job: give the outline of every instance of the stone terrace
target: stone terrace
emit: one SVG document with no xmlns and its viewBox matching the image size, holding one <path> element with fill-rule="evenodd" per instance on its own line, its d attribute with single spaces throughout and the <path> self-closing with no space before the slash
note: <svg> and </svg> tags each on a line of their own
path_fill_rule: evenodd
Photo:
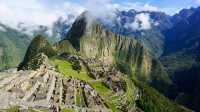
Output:
<svg viewBox="0 0 200 112">
<path fill-rule="evenodd" d="M 38 109 L 46 109 L 51 110 L 55 108 L 58 110 L 61 108 L 64 108 L 73 109 L 77 111 L 83 112 L 87 111 L 92 112 L 106 112 L 110 111 L 106 106 L 100 96 L 96 93 L 92 87 L 85 82 L 77 79 L 70 78 L 66 78 L 61 75 L 53 70 L 52 68 L 41 67 L 41 68 L 36 71 L 29 71 L 12 73 L 6 73 L 0 74 L 0 101 L 4 101 L 0 103 L 0 108 L 2 109 L 6 109 L 10 107 L 8 106 L 15 105 L 19 106 L 23 109 L 26 109 L 30 107 Z"/>
</svg>

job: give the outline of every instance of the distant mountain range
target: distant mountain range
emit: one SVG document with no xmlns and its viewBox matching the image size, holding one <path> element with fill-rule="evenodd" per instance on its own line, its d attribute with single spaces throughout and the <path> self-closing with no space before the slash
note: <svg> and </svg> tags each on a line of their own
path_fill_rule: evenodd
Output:
<svg viewBox="0 0 200 112">
<path fill-rule="evenodd" d="M 174 23 L 173 27 L 165 32 L 166 36 L 165 52 L 163 56 L 164 57 L 161 57 L 163 64 L 165 65 L 168 72 L 174 82 L 177 86 L 178 93 L 176 97 L 177 102 L 186 105 L 195 110 L 200 111 L 200 97 L 198 94 L 200 91 L 200 82 L 199 84 L 200 78 L 200 22 L 199 24 L 200 18 L 200 8 L 190 8 L 192 9 L 183 10 L 178 14 L 177 14 L 171 19 L 176 20 Z"/>
<path fill-rule="evenodd" d="M 112 23 L 112 25 L 107 24 L 104 26 L 110 30 L 116 33 L 130 37 L 131 37 L 137 40 L 141 43 L 150 51 L 151 55 L 155 56 L 156 57 L 160 57 L 164 51 L 164 43 L 165 37 L 162 32 L 172 27 L 171 17 L 161 12 L 157 12 L 143 11 L 139 12 L 134 10 L 130 10 L 128 11 L 123 11 L 117 12 L 117 16 L 116 20 Z M 137 25 L 138 23 L 138 27 L 137 29 Z M 149 23 L 149 27 L 148 25 Z"/>
<path fill-rule="evenodd" d="M 6 26 L 2 24 L 0 24 L 0 40 L 1 38 L 0 45 L 0 68 L 16 67 L 23 58 L 23 57 L 28 46 L 31 40 L 31 38 L 29 36 L 18 31 Z"/>
<path fill-rule="evenodd" d="M 47 38 L 48 41 L 52 44 L 59 41 L 60 40 L 65 36 L 72 24 L 75 17 L 71 15 L 69 15 L 68 20 L 70 20 L 71 21 L 67 21 L 61 17 L 56 21 L 54 23 L 52 27 L 39 25 L 30 25 L 32 26 L 22 23 L 20 23 L 16 26 L 18 27 L 12 27 L 9 25 L 7 25 L 0 23 L 0 40 L 1 38 L 0 45 L 0 70 L 6 68 L 12 67 L 16 67 L 22 60 L 24 56 L 28 46 L 33 38 L 38 35 L 42 35 Z"/>
</svg>

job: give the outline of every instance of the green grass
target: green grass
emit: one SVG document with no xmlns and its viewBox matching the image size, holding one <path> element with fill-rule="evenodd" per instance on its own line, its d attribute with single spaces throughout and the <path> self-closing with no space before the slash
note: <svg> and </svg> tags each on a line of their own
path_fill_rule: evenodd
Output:
<svg viewBox="0 0 200 112">
<path fill-rule="evenodd" d="M 100 81 L 95 81 L 97 82 L 90 82 L 90 84 L 95 90 L 103 99 L 105 102 L 103 103 L 106 103 L 113 112 L 120 112 L 117 108 L 117 103 L 119 102 L 115 101 L 120 98 L 119 96 L 115 96 L 115 94 Z"/>
<path fill-rule="evenodd" d="M 90 77 L 89 76 L 87 71 L 85 67 L 82 64 L 82 68 L 79 74 L 76 70 L 73 70 L 72 65 L 70 62 L 61 58 L 54 58 L 50 60 L 56 67 L 58 71 L 59 72 L 65 76 L 68 77 L 76 78 L 82 80 L 86 81 L 101 97 L 111 110 L 115 112 L 119 112 L 119 109 L 118 111 L 117 106 L 118 104 L 117 99 L 121 98 L 119 96 L 115 96 L 115 95 L 112 90 L 107 87 L 102 81 L 96 81 Z M 77 91 L 76 95 L 76 99 L 75 99 L 77 104 L 80 104 L 81 102 L 81 97 L 79 93 Z M 66 110 L 61 112 L 72 112 L 67 109 L 63 109 Z"/>
<path fill-rule="evenodd" d="M 62 112 L 76 112 L 74 111 L 76 110 L 72 109 L 65 108 L 60 111 Z"/>
<path fill-rule="evenodd" d="M 104 96 L 105 96 L 111 93 L 111 90 L 104 85 L 101 81 L 98 81 L 94 82 L 90 82 L 90 85 L 100 94 Z"/>
<path fill-rule="evenodd" d="M 134 84 L 128 77 L 124 76 L 123 78 L 126 82 L 126 87 L 127 85 L 126 89 L 126 93 L 124 94 L 129 98 L 127 99 L 131 102 L 133 98 L 134 93 L 135 89 L 134 91 L 135 85 Z"/>
<path fill-rule="evenodd" d="M 76 104 L 76 105 L 80 106 L 82 102 L 81 101 L 81 93 L 80 95 L 81 90 L 80 92 L 81 89 L 79 88 L 78 90 L 80 91 L 76 91 L 76 100 L 75 98 L 76 102 L 75 100 Z"/>
<path fill-rule="evenodd" d="M 57 66 L 58 71 L 64 75 L 64 76 L 69 77 L 75 78 L 86 81 L 91 80 L 92 80 L 92 78 L 88 76 L 88 74 L 85 68 L 85 67 L 82 66 L 82 68 L 79 74 L 78 71 L 74 70 L 73 70 L 72 66 L 72 62 L 71 64 L 70 62 L 63 59 L 52 59 L 52 63 L 56 66 Z"/>
<path fill-rule="evenodd" d="M 18 106 L 11 106 L 10 108 L 5 111 L 7 112 L 20 112 L 20 110 Z"/>
</svg>

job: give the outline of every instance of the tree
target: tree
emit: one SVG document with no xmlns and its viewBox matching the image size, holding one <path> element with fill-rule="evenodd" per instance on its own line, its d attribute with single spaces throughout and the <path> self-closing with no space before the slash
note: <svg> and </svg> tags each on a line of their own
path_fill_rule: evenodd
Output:
<svg viewBox="0 0 200 112">
<path fill-rule="evenodd" d="M 82 68 L 79 61 L 77 60 L 73 62 L 72 68 L 77 71 L 78 71 L 79 74 Z"/>
</svg>

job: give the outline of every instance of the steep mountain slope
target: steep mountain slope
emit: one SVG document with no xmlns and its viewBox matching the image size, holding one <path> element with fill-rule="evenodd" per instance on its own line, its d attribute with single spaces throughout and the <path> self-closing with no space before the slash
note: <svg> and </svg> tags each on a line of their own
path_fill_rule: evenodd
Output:
<svg viewBox="0 0 200 112">
<path fill-rule="evenodd" d="M 104 28 L 114 33 L 130 37 L 135 39 L 146 48 L 149 50 L 151 55 L 156 57 L 160 57 L 162 54 L 164 50 L 164 46 L 165 36 L 163 35 L 163 31 L 167 30 L 173 26 L 173 22 L 170 16 L 162 12 L 146 11 L 137 11 L 133 9 L 132 9 L 128 11 L 116 11 L 113 13 L 114 17 L 110 18 L 98 17 L 98 21 L 101 23 Z M 68 31 L 72 24 L 72 22 L 68 22 L 67 23 L 65 19 L 60 18 L 55 24 L 56 31 L 64 37 L 65 37 Z M 147 26 L 144 26 L 146 22 Z"/>
<path fill-rule="evenodd" d="M 68 49 L 68 52 L 74 51 L 78 51 L 77 53 L 85 58 L 96 58 L 101 60 L 108 65 L 115 65 L 125 73 L 130 74 L 132 78 L 136 78 L 142 81 L 148 82 L 159 90 L 163 92 L 166 91 L 168 86 L 171 85 L 171 82 L 159 61 L 152 59 L 148 53 L 148 51 L 139 43 L 135 40 L 130 38 L 122 37 L 124 36 L 117 35 L 105 30 L 101 27 L 96 20 L 90 21 L 88 24 L 88 17 L 87 19 L 89 13 L 84 13 L 79 17 L 73 25 L 67 36 L 65 40 L 61 41 L 60 44 L 59 48 L 60 52 L 66 52 Z M 68 43 L 64 46 L 67 48 L 63 48 L 63 43 Z"/>
<path fill-rule="evenodd" d="M 174 25 L 171 29 L 166 32 L 166 50 L 164 56 L 163 58 L 162 56 L 162 61 L 166 68 L 173 81 L 177 86 L 177 94 L 174 96 L 177 102 L 181 104 L 187 105 L 189 107 L 197 111 L 200 111 L 200 96 L 196 94 L 200 92 L 199 80 L 200 82 L 200 64 L 200 54 L 200 32 L 200 22 L 199 24 L 200 18 L 200 8 L 190 8 L 192 9 L 183 10 L 178 14 L 173 17 L 174 19 L 178 18 Z"/>
<path fill-rule="evenodd" d="M 32 39 L 28 36 L 18 31 L 8 27 L 2 24 L 0 24 L 0 29 L 1 27 L 0 34 L 0 40 L 1 38 L 0 45 L 0 69 L 3 68 L 12 67 L 16 67 L 22 60 L 26 50 L 31 40 Z"/>
<path fill-rule="evenodd" d="M 53 34 L 55 34 L 58 36 L 56 37 L 60 39 L 58 40 L 62 40 L 64 37 L 65 39 L 65 37 L 72 25 L 75 19 L 75 16 L 73 15 L 68 15 L 67 18 L 60 17 L 58 20 L 54 22 L 52 30 L 53 30 Z"/>
<path fill-rule="evenodd" d="M 164 13 L 160 12 L 142 11 L 137 11 L 133 9 L 132 10 L 126 11 L 120 11 L 116 12 L 116 16 L 117 15 L 113 22 L 109 24 L 104 23 L 106 22 L 101 22 L 104 24 L 105 28 L 115 33 L 116 33 L 130 37 L 134 38 L 150 51 L 150 53 L 152 56 L 159 57 L 161 56 L 164 50 L 164 43 L 165 37 L 162 32 L 172 27 L 172 22 L 169 16 Z M 143 23 L 144 21 L 145 23 L 145 24 Z"/>
<path fill-rule="evenodd" d="M 181 20 L 177 19 L 177 21 L 172 28 L 167 31 L 166 32 L 166 49 L 165 53 L 168 54 L 172 52 L 176 52 L 187 48 L 189 49 L 196 46 L 199 40 L 199 22 L 200 18 L 199 16 L 200 8 L 193 9 L 192 7 L 192 9 L 184 10 L 180 12 L 179 16 L 177 15 L 176 14 L 173 18 L 175 21 L 180 15 Z M 195 44 L 193 43 L 196 42 Z M 182 17 L 183 16 L 185 17 Z"/>
</svg>

